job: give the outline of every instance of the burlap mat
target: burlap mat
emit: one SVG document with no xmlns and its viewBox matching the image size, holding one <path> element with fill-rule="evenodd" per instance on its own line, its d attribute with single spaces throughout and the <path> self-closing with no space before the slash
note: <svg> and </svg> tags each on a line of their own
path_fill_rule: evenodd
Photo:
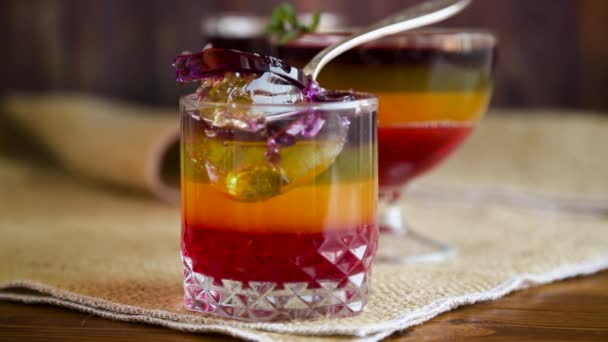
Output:
<svg viewBox="0 0 608 342">
<path fill-rule="evenodd" d="M 161 108 L 138 105 L 79 93 L 43 93 L 39 94 L 11 94 L 0 99 L 0 146 L 3 142 L 2 135 L 10 135 L 11 129 L 2 130 L 2 124 L 11 125 L 23 132 L 29 139 L 22 139 L 12 136 L 8 140 L 12 140 L 19 150 L 34 150 L 29 146 L 18 146 L 18 144 L 33 145 L 41 145 L 43 150 L 65 169 L 78 176 L 114 186 L 151 194 L 166 202 L 174 204 L 179 204 L 179 147 L 179 119 L 178 108 Z"/>
<path fill-rule="evenodd" d="M 410 219 L 423 233 L 450 243 L 458 248 L 458 257 L 445 263 L 396 266 L 376 265 L 373 277 L 373 292 L 364 313 L 355 318 L 309 322 L 257 324 L 227 321 L 189 313 L 182 308 L 181 266 L 179 258 L 179 213 L 177 209 L 160 204 L 149 198 L 130 195 L 85 183 L 54 170 L 8 159 L 0 160 L 0 299 L 57 304 L 115 319 L 150 323 L 193 332 L 219 332 L 258 341 L 280 341 L 349 340 L 355 337 L 367 341 L 375 341 L 461 305 L 497 298 L 515 290 L 568 277 L 595 272 L 608 267 L 608 162 L 605 149 L 608 144 L 608 119 L 597 116 L 556 116 L 547 114 L 531 116 L 490 116 L 467 144 L 444 167 L 421 180 L 404 201 Z"/>
</svg>

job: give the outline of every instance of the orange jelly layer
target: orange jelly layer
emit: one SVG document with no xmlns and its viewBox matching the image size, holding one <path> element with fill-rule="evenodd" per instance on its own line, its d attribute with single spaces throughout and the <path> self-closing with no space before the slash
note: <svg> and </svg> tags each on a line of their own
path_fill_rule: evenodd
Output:
<svg viewBox="0 0 608 342">
<path fill-rule="evenodd" d="M 241 202 L 231 199 L 207 183 L 186 180 L 182 183 L 182 204 L 184 220 L 187 225 L 242 232 L 303 233 L 316 233 L 332 230 L 346 230 L 366 224 L 375 225 L 376 209 L 374 200 L 377 196 L 377 184 L 375 180 L 314 184 L 297 187 L 283 194 L 264 201 L 254 202 Z"/>
<path fill-rule="evenodd" d="M 383 92 L 377 93 L 379 100 L 379 126 L 383 127 L 400 125 L 417 122 L 442 121 L 468 122 L 478 120 L 483 114 L 486 109 L 490 96 L 490 90 L 477 91 L 431 92 Z"/>
</svg>

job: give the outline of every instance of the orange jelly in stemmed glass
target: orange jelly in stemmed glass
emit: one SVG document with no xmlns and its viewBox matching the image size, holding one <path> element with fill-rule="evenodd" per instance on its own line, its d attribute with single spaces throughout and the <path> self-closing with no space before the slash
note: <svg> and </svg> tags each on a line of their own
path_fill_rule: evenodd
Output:
<svg viewBox="0 0 608 342">
<path fill-rule="evenodd" d="M 495 37 L 488 32 L 451 29 L 426 29 L 403 33 L 360 46 L 341 55 L 324 67 L 319 76 L 319 83 L 324 87 L 374 92 L 379 97 L 378 130 L 379 156 L 380 209 L 379 218 L 382 231 L 401 235 L 400 239 L 393 236 L 381 241 L 379 256 L 380 260 L 406 262 L 437 260 L 450 255 L 451 249 L 441 243 L 433 241 L 413 232 L 403 217 L 403 213 L 397 203 L 406 185 L 415 177 L 433 168 L 447 157 L 462 143 L 482 117 L 490 101 L 496 45 Z M 346 34 L 317 33 L 304 35 L 287 45 L 274 47 L 278 56 L 295 65 L 304 65 L 322 49 L 344 38 Z"/>
</svg>

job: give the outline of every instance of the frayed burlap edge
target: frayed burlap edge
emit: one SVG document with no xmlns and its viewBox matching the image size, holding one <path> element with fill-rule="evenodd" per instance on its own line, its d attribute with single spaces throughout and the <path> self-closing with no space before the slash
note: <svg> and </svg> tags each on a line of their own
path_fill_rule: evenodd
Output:
<svg viewBox="0 0 608 342">
<path fill-rule="evenodd" d="M 579 276 L 593 274 L 608 268 L 608 254 L 595 259 L 576 264 L 563 266 L 541 274 L 521 274 L 512 278 L 489 290 L 460 296 L 439 299 L 428 305 L 414 311 L 406 313 L 396 319 L 378 324 L 371 328 L 366 328 L 355 331 L 344 331 L 335 328 L 329 329 L 319 328 L 313 329 L 283 328 L 279 331 L 268 325 L 260 327 L 255 324 L 229 321 L 201 324 L 196 324 L 178 321 L 182 315 L 158 310 L 148 310 L 69 292 L 35 282 L 19 281 L 0 283 L 0 299 L 31 304 L 47 304 L 60 306 L 119 321 L 153 324 L 181 331 L 196 333 L 220 333 L 255 341 L 277 341 L 268 334 L 274 333 L 323 336 L 337 335 L 347 335 L 360 337 L 359 341 L 378 341 L 394 333 L 425 322 L 440 314 L 462 306 L 497 299 L 518 290 Z M 34 293 L 18 293 L 21 288 L 34 291 Z"/>
</svg>

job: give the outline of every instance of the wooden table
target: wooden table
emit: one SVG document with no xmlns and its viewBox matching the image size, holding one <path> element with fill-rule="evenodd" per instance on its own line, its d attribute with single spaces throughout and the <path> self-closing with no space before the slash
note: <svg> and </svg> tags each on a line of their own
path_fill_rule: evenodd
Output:
<svg viewBox="0 0 608 342">
<path fill-rule="evenodd" d="M 504 341 L 524 340 L 545 341 L 608 341 L 608 271 L 596 275 L 575 279 L 518 292 L 499 300 L 461 308 L 442 315 L 424 324 L 392 337 L 388 341 L 424 341 L 475 340 L 483 337 L 485 341 L 499 340 Z M 117 322 L 70 310 L 42 305 L 25 305 L 0 301 L 0 341 L 191 341 L 234 341 L 232 339 L 217 335 L 197 335 L 187 334 L 149 325 Z"/>
</svg>

